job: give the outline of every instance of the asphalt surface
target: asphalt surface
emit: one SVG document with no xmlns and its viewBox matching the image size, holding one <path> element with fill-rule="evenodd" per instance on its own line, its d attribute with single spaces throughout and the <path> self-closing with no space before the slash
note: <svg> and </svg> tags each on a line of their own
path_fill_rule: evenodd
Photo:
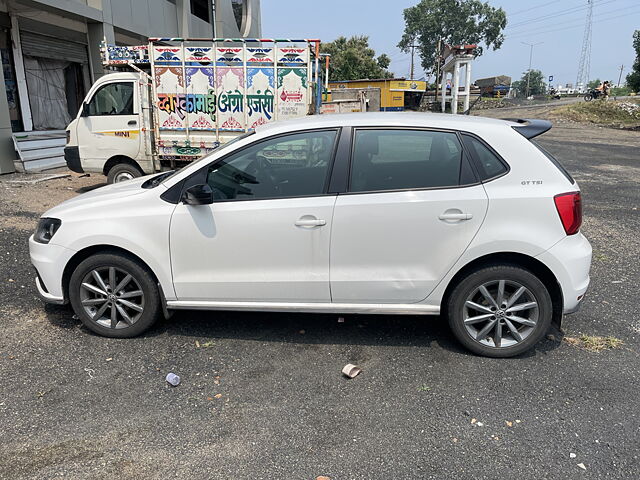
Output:
<svg viewBox="0 0 640 480">
<path fill-rule="evenodd" d="M 36 296 L 26 240 L 44 207 L 102 179 L 64 179 L 31 186 L 12 187 L 0 178 L 0 328 L 0 479 L 76 478 L 313 479 L 322 474 L 334 479 L 567 479 L 590 478 L 627 479 L 640 477 L 640 432 L 638 391 L 640 318 L 637 314 L 640 240 L 640 163 L 638 134 L 564 124 L 546 134 L 540 142 L 558 157 L 581 184 L 585 217 L 583 230 L 594 246 L 592 285 L 580 313 L 565 318 L 564 335 L 611 335 L 625 342 L 622 347 L 595 353 L 568 344 L 556 330 L 527 355 L 512 359 L 485 359 L 462 350 L 440 318 L 348 315 L 342 324 L 335 315 L 180 312 L 137 339 L 117 340 L 98 337 L 81 326 L 68 308 L 44 306 Z M 364 372 L 350 381 L 340 375 L 345 363 L 358 363 Z M 182 384 L 172 389 L 163 379 L 169 371 L 182 376 Z"/>
</svg>

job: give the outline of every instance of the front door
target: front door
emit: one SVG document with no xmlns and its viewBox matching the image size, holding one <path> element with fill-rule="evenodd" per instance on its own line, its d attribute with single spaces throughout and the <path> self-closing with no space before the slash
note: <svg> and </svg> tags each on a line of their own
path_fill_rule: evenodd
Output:
<svg viewBox="0 0 640 480">
<path fill-rule="evenodd" d="M 213 189 L 215 201 L 212 205 L 191 206 L 179 203 L 173 215 L 170 232 L 170 245 L 175 292 L 179 301 L 282 302 L 330 302 L 329 279 L 329 246 L 335 195 L 325 195 L 338 130 L 323 130 L 288 134 L 257 142 L 202 169 L 202 180 Z"/>
<path fill-rule="evenodd" d="M 140 121 L 135 92 L 137 85 L 132 81 L 120 81 L 104 84 L 96 89 L 88 102 L 87 109 L 88 115 L 79 117 L 77 129 L 80 156 L 85 168 L 102 168 L 106 160 L 117 155 L 135 159 L 140 149 Z"/>
<path fill-rule="evenodd" d="M 352 158 L 349 193 L 337 197 L 332 232 L 330 265 L 332 300 L 339 303 L 414 303 L 425 299 L 467 248 L 483 221 L 488 202 L 483 186 L 477 183 L 455 132 L 396 129 L 356 129 Z"/>
</svg>

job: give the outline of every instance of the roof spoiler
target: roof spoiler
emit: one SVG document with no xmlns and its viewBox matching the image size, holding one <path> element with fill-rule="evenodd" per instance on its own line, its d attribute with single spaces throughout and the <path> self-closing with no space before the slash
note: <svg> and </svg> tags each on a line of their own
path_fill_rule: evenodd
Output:
<svg viewBox="0 0 640 480">
<path fill-rule="evenodd" d="M 512 127 L 519 133 L 529 140 L 540 135 L 546 132 L 552 128 L 551 122 L 545 120 L 533 119 L 505 118 L 505 120 L 520 124 Z"/>
</svg>

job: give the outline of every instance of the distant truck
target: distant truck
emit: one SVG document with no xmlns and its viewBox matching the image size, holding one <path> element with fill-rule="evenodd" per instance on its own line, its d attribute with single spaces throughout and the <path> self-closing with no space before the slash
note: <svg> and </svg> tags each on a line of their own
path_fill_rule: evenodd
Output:
<svg viewBox="0 0 640 480">
<path fill-rule="evenodd" d="M 319 40 L 263 39 L 193 39 L 153 38 L 148 45 L 136 46 L 102 45 L 103 64 L 107 66 L 127 70 L 108 74 L 98 79 L 90 89 L 77 116 L 67 127 L 67 145 L 64 151 L 67 164 L 72 171 L 102 173 L 113 183 L 164 170 L 174 169 L 212 151 L 220 145 L 273 120 L 293 118 L 310 114 L 319 103 L 318 72 Z"/>
<path fill-rule="evenodd" d="M 479 79 L 474 82 L 480 89 L 481 96 L 488 97 L 498 97 L 496 96 L 504 97 L 509 93 L 511 84 L 511 77 L 503 75 Z"/>
</svg>

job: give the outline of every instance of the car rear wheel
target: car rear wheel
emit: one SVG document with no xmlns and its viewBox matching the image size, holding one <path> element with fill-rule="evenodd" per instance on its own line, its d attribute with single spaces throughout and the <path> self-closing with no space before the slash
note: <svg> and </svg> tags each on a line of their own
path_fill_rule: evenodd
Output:
<svg viewBox="0 0 640 480">
<path fill-rule="evenodd" d="M 510 357 L 523 353 L 531 348 L 539 341 L 549 328 L 553 314 L 551 297 L 545 285 L 531 272 L 520 267 L 508 265 L 488 267 L 475 271 L 462 280 L 452 292 L 447 305 L 450 327 L 460 342 L 472 352 L 488 357 Z"/>
<path fill-rule="evenodd" d="M 113 253 L 105 253 L 92 256 L 80 263 L 71 276 L 69 287 L 69 295 L 72 307 L 85 326 L 96 333 L 109 337 L 124 338 L 136 336 L 149 328 L 156 320 L 161 312 L 160 299 L 157 284 L 148 269 L 135 260 L 126 256 Z"/>
</svg>

